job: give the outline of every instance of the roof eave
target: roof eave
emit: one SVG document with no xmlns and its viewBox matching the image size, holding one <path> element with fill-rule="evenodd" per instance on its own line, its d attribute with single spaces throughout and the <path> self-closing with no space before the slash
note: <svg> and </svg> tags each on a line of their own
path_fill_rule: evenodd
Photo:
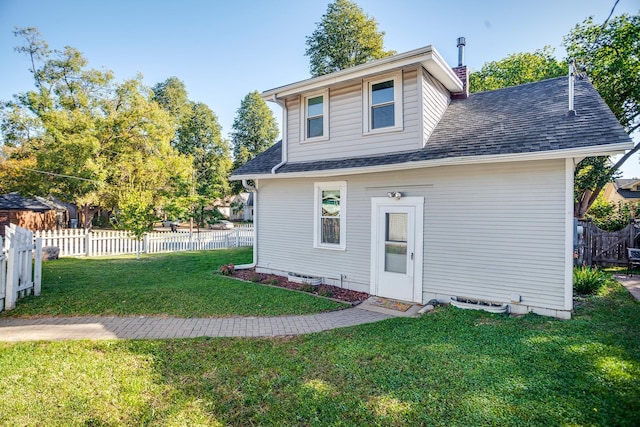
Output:
<svg viewBox="0 0 640 427">
<path fill-rule="evenodd" d="M 408 162 L 352 168 L 342 168 L 300 172 L 278 173 L 231 175 L 230 180 L 291 178 L 304 177 L 321 177 L 395 171 L 399 169 L 411 169 L 478 164 L 493 163 L 501 163 L 519 161 L 547 160 L 569 158 L 581 158 L 593 156 L 615 155 L 623 153 L 634 147 L 632 142 L 621 143 L 569 149 L 522 153 L 501 154 L 477 156 L 455 157 Z"/>
<path fill-rule="evenodd" d="M 460 92 L 464 89 L 460 80 L 435 48 L 429 45 L 425 47 L 373 61 L 353 67 L 265 91 L 261 95 L 263 99 L 270 101 L 318 89 L 348 81 L 359 79 L 415 64 L 420 64 L 446 87 L 451 93 Z"/>
</svg>

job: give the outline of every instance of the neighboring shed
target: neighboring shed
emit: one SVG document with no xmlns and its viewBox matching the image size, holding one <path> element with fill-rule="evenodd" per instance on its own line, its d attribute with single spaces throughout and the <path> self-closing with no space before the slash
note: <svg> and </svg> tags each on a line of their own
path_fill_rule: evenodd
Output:
<svg viewBox="0 0 640 427">
<path fill-rule="evenodd" d="M 16 192 L 12 192 L 4 195 L 0 195 L 0 235 L 4 236 L 5 226 L 12 223 L 24 228 L 34 231 L 41 230 L 50 230 L 56 228 L 56 209 L 47 204 L 41 202 L 37 200 L 23 197 Z"/>
</svg>

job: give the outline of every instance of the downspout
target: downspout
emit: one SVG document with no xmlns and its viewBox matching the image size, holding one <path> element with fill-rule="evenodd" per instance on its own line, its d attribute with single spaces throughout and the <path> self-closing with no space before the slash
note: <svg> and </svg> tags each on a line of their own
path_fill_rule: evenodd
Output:
<svg viewBox="0 0 640 427">
<path fill-rule="evenodd" d="M 235 266 L 235 269 L 241 270 L 255 268 L 258 262 L 258 228 L 257 224 L 258 212 L 258 191 L 256 187 L 249 185 L 246 179 L 242 179 L 242 186 L 249 192 L 254 192 L 254 211 L 253 215 L 254 219 L 253 259 L 252 263 Z M 287 113 L 286 102 L 279 100 L 274 95 L 271 101 L 277 103 L 283 110 L 283 127 L 281 149 L 281 162 L 276 165 L 271 169 L 271 173 L 275 174 L 278 169 L 287 163 Z"/>
<path fill-rule="evenodd" d="M 271 173 L 275 174 L 278 169 L 287 163 L 288 159 L 288 141 L 287 132 L 288 134 L 287 119 L 288 116 L 287 111 L 286 102 L 282 100 L 277 99 L 274 94 L 271 101 L 277 104 L 282 108 L 283 112 L 282 140 L 281 145 L 281 162 L 276 165 L 271 169 Z"/>
<path fill-rule="evenodd" d="M 253 268 L 257 265 L 258 255 L 257 249 L 258 245 L 258 238 L 257 240 L 258 232 L 257 224 L 258 196 L 258 192 L 256 187 L 249 185 L 246 179 L 242 179 L 242 184 L 246 191 L 254 193 L 253 202 L 254 233 L 253 240 L 253 261 L 249 264 L 237 265 L 234 269 L 240 270 Z"/>
</svg>

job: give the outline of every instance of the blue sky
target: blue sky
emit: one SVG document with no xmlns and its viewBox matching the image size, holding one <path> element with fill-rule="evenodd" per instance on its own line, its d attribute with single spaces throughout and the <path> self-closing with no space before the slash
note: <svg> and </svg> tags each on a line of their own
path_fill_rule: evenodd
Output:
<svg viewBox="0 0 640 427">
<path fill-rule="evenodd" d="M 13 50 L 20 41 L 12 33 L 14 27 L 37 27 L 51 48 L 76 47 L 88 59 L 90 68 L 113 70 L 118 81 L 141 74 L 149 87 L 173 75 L 185 82 L 190 99 L 206 103 L 216 114 L 227 137 L 242 98 L 252 90 L 262 91 L 309 78 L 308 59 L 304 54 L 306 37 L 312 33 L 330 1 L 324 0 L 221 1 L 217 0 L 106 0 L 0 0 L 0 100 L 9 100 L 13 95 L 33 88 L 27 58 Z M 452 66 L 457 65 L 456 37 L 465 36 L 467 40 L 465 61 L 471 70 L 478 70 L 486 62 L 501 59 L 511 53 L 533 51 L 548 45 L 555 48 L 557 57 L 563 57 L 562 39 L 574 26 L 590 15 L 600 24 L 608 15 L 615 0 L 563 0 L 511 1 L 379 0 L 358 0 L 357 4 L 378 21 L 380 30 L 385 31 L 385 48 L 402 52 L 432 44 Z M 620 0 L 614 14 L 637 14 L 640 9 L 640 0 Z M 624 171 L 625 177 L 640 176 L 640 165 L 637 158 L 628 161 Z"/>
</svg>

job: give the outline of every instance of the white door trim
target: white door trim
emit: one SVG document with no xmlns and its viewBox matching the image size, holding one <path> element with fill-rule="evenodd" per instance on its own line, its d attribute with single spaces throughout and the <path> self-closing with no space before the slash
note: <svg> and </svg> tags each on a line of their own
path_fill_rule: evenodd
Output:
<svg viewBox="0 0 640 427">
<path fill-rule="evenodd" d="M 373 295 L 378 295 L 378 270 L 377 265 L 380 248 L 379 241 L 380 220 L 384 220 L 378 216 L 379 207 L 396 207 L 407 206 L 415 208 L 414 248 L 414 259 L 412 271 L 410 273 L 413 277 L 413 295 L 412 302 L 422 303 L 423 258 L 424 248 L 424 197 L 403 197 L 399 199 L 384 197 L 371 197 L 371 223 L 370 278 L 370 293 Z"/>
</svg>

